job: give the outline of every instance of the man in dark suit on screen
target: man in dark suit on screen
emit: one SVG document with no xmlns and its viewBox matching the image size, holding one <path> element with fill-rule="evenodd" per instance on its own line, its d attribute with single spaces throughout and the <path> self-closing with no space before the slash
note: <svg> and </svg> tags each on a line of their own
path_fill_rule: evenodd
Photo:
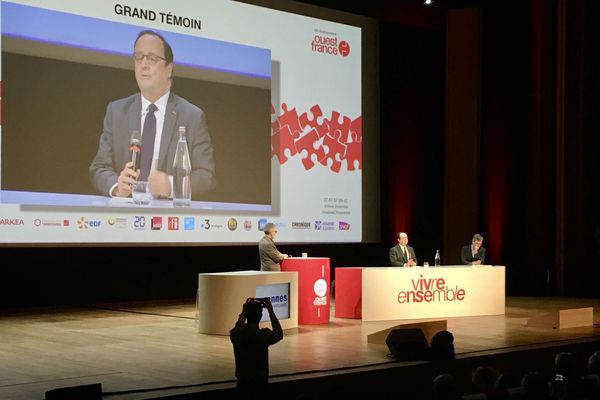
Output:
<svg viewBox="0 0 600 400">
<path fill-rule="evenodd" d="M 99 194 L 114 197 L 129 197 L 131 193 L 131 185 L 137 180 L 148 181 L 152 195 L 161 198 L 171 198 L 174 172 L 173 163 L 179 135 L 178 131 L 181 126 L 186 127 L 186 136 L 192 169 L 191 178 L 192 197 L 197 199 L 199 195 L 215 188 L 215 178 L 213 149 L 204 113 L 201 109 L 171 92 L 171 79 L 173 71 L 173 53 L 171 47 L 159 33 L 148 30 L 140 32 L 134 43 L 134 62 L 135 76 L 140 92 L 129 97 L 112 102 L 108 105 L 97 153 L 90 167 L 90 180 Z M 131 160 L 130 145 L 133 130 L 141 133 L 141 156 L 140 169 L 134 170 Z"/>
<path fill-rule="evenodd" d="M 397 236 L 397 240 L 398 244 L 390 249 L 390 259 L 391 265 L 395 266 L 412 267 L 417 265 L 417 259 L 414 250 L 411 246 L 408 246 L 408 238 L 407 234 L 403 232 L 399 232 Z"/>
<path fill-rule="evenodd" d="M 472 243 L 469 245 L 463 246 L 461 250 L 461 260 L 464 265 L 480 265 L 484 263 L 485 259 L 486 249 L 482 245 L 483 240 L 483 236 L 479 234 L 475 234 L 472 239 Z"/>
</svg>

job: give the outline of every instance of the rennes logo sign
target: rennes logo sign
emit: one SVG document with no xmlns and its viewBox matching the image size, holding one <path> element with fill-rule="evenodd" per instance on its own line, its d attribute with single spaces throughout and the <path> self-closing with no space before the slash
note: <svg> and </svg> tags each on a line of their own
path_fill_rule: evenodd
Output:
<svg viewBox="0 0 600 400">
<path fill-rule="evenodd" d="M 442 302 L 463 301 L 466 295 L 465 289 L 459 288 L 457 284 L 452 288 L 446 283 L 444 278 L 424 278 L 421 274 L 418 279 L 411 279 L 412 290 L 400 290 L 397 297 L 397 301 L 402 304 L 407 303 L 421 303 Z"/>
</svg>

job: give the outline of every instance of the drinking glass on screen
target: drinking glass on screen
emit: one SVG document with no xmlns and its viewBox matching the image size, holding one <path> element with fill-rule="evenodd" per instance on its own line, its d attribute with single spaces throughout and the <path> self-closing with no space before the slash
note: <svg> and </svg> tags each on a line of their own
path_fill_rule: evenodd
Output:
<svg viewBox="0 0 600 400">
<path fill-rule="evenodd" d="M 138 205 L 148 205 L 152 200 L 152 195 L 149 189 L 148 181 L 135 181 L 132 186 L 132 195 L 134 203 Z"/>
</svg>

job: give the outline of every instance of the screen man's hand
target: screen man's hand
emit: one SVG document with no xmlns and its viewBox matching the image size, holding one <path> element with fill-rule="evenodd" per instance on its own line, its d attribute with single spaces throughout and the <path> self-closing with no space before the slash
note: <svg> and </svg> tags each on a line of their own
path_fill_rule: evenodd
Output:
<svg viewBox="0 0 600 400">
<path fill-rule="evenodd" d="M 135 172 L 132 168 L 134 163 L 130 162 L 126 163 L 124 168 L 121 172 L 118 178 L 118 183 L 116 187 L 113 192 L 113 196 L 120 197 L 126 197 L 130 196 L 132 191 L 131 187 L 139 175 L 139 170 Z"/>
<path fill-rule="evenodd" d="M 168 176 L 165 172 L 159 171 L 154 171 L 149 174 L 148 180 L 151 193 L 156 197 L 161 198 L 168 198 L 171 193 L 171 184 Z"/>
</svg>

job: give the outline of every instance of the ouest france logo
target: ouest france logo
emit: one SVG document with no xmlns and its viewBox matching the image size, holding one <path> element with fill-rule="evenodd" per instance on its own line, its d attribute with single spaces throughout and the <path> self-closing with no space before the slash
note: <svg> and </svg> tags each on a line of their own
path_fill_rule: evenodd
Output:
<svg viewBox="0 0 600 400">
<path fill-rule="evenodd" d="M 330 32 L 319 29 L 315 29 L 314 34 L 311 39 L 311 50 L 312 52 L 335 56 L 347 57 L 350 53 L 350 44 L 345 40 L 339 39 L 335 32 Z"/>
</svg>

